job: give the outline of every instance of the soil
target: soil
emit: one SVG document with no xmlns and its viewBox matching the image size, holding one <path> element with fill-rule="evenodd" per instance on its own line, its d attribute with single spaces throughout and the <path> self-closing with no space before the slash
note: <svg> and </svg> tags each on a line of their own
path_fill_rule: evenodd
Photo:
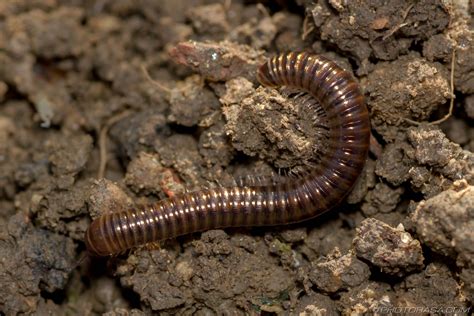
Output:
<svg viewBox="0 0 474 316">
<path fill-rule="evenodd" d="M 0 3 L 0 314 L 11 315 L 192 315 L 301 315 L 410 314 L 462 315 L 473 311 L 474 291 L 474 82 L 473 1 L 426 0 L 389 2 L 378 0 L 352 1 L 326 0 L 233 1 L 17 0 Z M 145 246 L 110 258 L 85 258 L 84 233 L 92 219 L 105 212 L 124 210 L 189 190 L 246 180 L 248 175 L 262 175 L 254 181 L 264 182 L 280 174 L 292 174 L 318 163 L 317 154 L 324 146 L 324 118 L 308 109 L 304 98 L 288 91 L 260 87 L 256 80 L 256 69 L 269 55 L 290 50 L 308 50 L 328 57 L 353 73 L 362 86 L 371 116 L 374 146 L 358 184 L 345 202 L 318 218 L 294 225 L 277 227 L 213 230 Z M 453 97 L 453 114 L 443 123 L 429 124 L 446 115 Z"/>
</svg>

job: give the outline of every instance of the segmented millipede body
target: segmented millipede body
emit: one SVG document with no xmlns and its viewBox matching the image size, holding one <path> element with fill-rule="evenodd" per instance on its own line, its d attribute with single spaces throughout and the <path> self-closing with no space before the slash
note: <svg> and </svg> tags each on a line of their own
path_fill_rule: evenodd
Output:
<svg viewBox="0 0 474 316">
<path fill-rule="evenodd" d="M 258 79 L 262 85 L 271 87 L 284 86 L 298 89 L 309 94 L 317 100 L 326 113 L 328 124 L 328 142 L 317 166 L 313 168 L 305 175 L 276 184 L 221 187 L 177 195 L 171 198 L 162 200 L 150 206 L 126 211 L 105 213 L 92 222 L 85 235 L 86 246 L 89 254 L 99 256 L 114 254 L 144 243 L 172 238 L 181 235 L 215 228 L 249 226 L 277 225 L 296 222 L 315 217 L 336 205 L 350 192 L 362 169 L 367 158 L 370 134 L 370 123 L 367 109 L 362 95 L 356 82 L 350 74 L 326 58 L 308 53 L 288 53 L 273 57 L 258 69 Z"/>
</svg>

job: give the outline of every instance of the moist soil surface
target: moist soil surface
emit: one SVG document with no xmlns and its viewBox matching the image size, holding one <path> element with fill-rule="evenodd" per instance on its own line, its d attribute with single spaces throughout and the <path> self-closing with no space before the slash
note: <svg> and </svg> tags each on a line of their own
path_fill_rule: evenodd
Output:
<svg viewBox="0 0 474 316">
<path fill-rule="evenodd" d="M 474 81 L 473 2 L 430 0 L 388 2 L 379 0 L 349 1 L 327 0 L 262 1 L 44 0 L 7 0 L 0 3 L 0 314 L 11 315 L 294 315 L 469 314 L 474 297 Z M 256 68 L 272 55 L 291 51 L 308 51 L 328 57 L 353 74 L 365 95 L 372 125 L 371 153 L 354 189 L 345 201 L 320 217 L 297 224 L 274 227 L 229 228 L 196 233 L 139 247 L 108 258 L 90 258 L 86 253 L 83 235 L 93 219 L 105 213 L 127 210 L 188 191 L 240 182 L 263 185 L 280 177 L 299 177 L 316 164 L 326 145 L 325 114 L 315 110 L 313 101 L 290 90 L 260 87 L 256 79 Z"/>
</svg>

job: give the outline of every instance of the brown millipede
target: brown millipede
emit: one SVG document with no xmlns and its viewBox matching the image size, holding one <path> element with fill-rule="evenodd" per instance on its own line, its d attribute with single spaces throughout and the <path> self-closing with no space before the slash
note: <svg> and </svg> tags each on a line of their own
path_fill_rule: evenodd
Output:
<svg viewBox="0 0 474 316">
<path fill-rule="evenodd" d="M 367 109 L 357 83 L 349 73 L 324 57 L 307 53 L 288 53 L 273 57 L 258 69 L 258 79 L 262 85 L 274 87 L 279 86 L 288 86 L 308 93 L 317 100 L 326 113 L 329 131 L 328 143 L 318 165 L 305 175 L 276 184 L 221 187 L 177 195 L 171 198 L 162 200 L 150 206 L 126 211 L 105 213 L 92 222 L 85 235 L 86 246 L 89 254 L 99 256 L 114 254 L 141 244 L 175 237 L 181 235 L 221 227 L 277 225 L 302 221 L 316 216 L 335 206 L 350 192 L 364 165 L 368 152 L 370 133 L 370 123 Z"/>
</svg>

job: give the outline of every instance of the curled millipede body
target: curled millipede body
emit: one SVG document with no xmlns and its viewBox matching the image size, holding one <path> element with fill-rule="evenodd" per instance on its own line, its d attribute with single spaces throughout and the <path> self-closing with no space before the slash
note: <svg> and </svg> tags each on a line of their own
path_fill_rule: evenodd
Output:
<svg viewBox="0 0 474 316">
<path fill-rule="evenodd" d="M 329 131 L 326 147 L 318 165 L 305 175 L 279 183 L 264 185 L 246 185 L 230 187 L 221 187 L 177 195 L 148 206 L 127 211 L 105 213 L 92 222 L 85 235 L 86 246 L 89 254 L 99 256 L 114 254 L 141 244 L 172 238 L 180 235 L 221 227 L 257 226 L 287 224 L 312 218 L 328 210 L 337 204 L 349 193 L 362 170 L 367 157 L 370 137 L 370 123 L 367 109 L 358 85 L 351 75 L 331 61 L 323 57 L 307 53 L 288 53 L 273 57 L 258 69 L 258 78 L 261 84 L 269 87 L 286 86 L 298 89 L 309 94 L 317 100 L 326 113 Z"/>
</svg>

